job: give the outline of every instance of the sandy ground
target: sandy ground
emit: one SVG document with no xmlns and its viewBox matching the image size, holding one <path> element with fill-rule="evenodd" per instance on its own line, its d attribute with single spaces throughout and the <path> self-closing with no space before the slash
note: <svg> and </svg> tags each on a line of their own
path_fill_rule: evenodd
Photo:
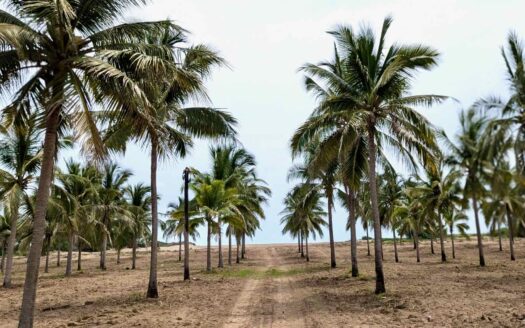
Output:
<svg viewBox="0 0 525 328">
<path fill-rule="evenodd" d="M 193 247 L 191 251 L 192 281 L 182 282 L 182 265 L 177 260 L 176 247 L 162 248 L 159 258 L 159 300 L 149 300 L 145 298 L 148 275 L 148 254 L 146 249 L 139 252 L 138 270 L 130 270 L 130 252 L 122 253 L 122 264 L 116 265 L 116 253 L 109 252 L 108 269 L 105 273 L 98 270 L 98 254 L 83 254 L 83 271 L 77 272 L 69 279 L 64 278 L 65 257 L 61 267 L 56 267 L 54 253 L 50 273 L 41 275 L 37 300 L 36 327 L 66 327 L 70 326 L 99 327 L 360 327 L 416 327 L 425 326 L 448 327 L 525 327 L 525 241 L 516 241 L 517 262 L 510 262 L 508 251 L 499 252 L 496 243 L 486 240 L 487 268 L 479 268 L 477 264 L 478 257 L 474 241 L 457 243 L 457 259 L 441 265 L 439 254 L 431 255 L 428 243 L 422 244 L 422 263 L 417 265 L 411 243 L 405 242 L 400 248 L 401 263 L 394 263 L 392 245 L 384 244 L 387 293 L 381 296 L 374 295 L 374 274 L 373 257 L 366 256 L 366 242 L 360 242 L 358 251 L 360 277 L 352 278 L 349 273 L 349 246 L 345 243 L 336 244 L 338 269 L 329 269 L 329 244 L 317 244 L 310 247 L 311 263 L 306 263 L 298 256 L 296 245 L 248 245 L 247 258 L 242 264 L 205 274 L 205 248 Z M 0 291 L 0 327 L 15 327 L 21 298 L 24 266 L 24 258 L 17 258 L 14 277 L 15 288 Z M 213 264 L 218 260 L 216 248 L 213 254 Z M 450 243 L 445 246 L 450 256 Z"/>
</svg>

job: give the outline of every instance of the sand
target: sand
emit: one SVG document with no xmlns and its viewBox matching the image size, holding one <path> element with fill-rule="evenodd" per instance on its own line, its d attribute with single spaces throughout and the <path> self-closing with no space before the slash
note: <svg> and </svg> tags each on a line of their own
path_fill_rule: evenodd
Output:
<svg viewBox="0 0 525 328">
<path fill-rule="evenodd" d="M 108 255 L 108 271 L 98 271 L 98 254 L 83 253 L 83 272 L 74 271 L 73 277 L 64 278 L 65 260 L 63 256 L 61 268 L 55 265 L 56 252 L 52 254 L 50 272 L 40 275 L 35 326 L 40 327 L 335 327 L 482 327 L 525 327 L 525 242 L 519 239 L 515 244 L 517 261 L 511 263 L 507 247 L 500 253 L 496 242 L 486 239 L 486 268 L 479 268 L 475 241 L 464 241 L 457 243 L 457 259 L 451 259 L 450 242 L 445 245 L 450 261 L 442 265 L 436 243 L 436 255 L 431 255 L 428 241 L 421 244 L 422 263 L 417 264 L 411 242 L 405 242 L 400 247 L 400 263 L 394 263 L 392 244 L 384 244 L 385 256 L 384 265 L 387 293 L 380 296 L 374 295 L 374 261 L 366 253 L 366 242 L 360 241 L 358 252 L 360 277 L 352 278 L 349 273 L 349 247 L 347 243 L 338 243 L 336 249 L 338 268 L 329 269 L 329 244 L 311 244 L 310 249 L 311 262 L 307 263 L 297 255 L 297 245 L 247 245 L 247 259 L 241 264 L 227 265 L 227 246 L 224 253 L 226 268 L 209 273 L 204 272 L 206 251 L 204 247 L 191 247 L 192 281 L 182 281 L 182 265 L 178 260 L 177 247 L 162 248 L 159 257 L 159 300 L 149 300 L 145 298 L 148 275 L 149 256 L 146 248 L 139 251 L 138 270 L 129 270 L 131 262 L 129 249 L 121 254 L 122 264 L 116 265 L 116 252 L 110 251 Z M 0 291 L 0 327 L 15 327 L 21 298 L 25 258 L 20 257 L 15 260 L 14 288 Z M 212 263 L 217 265 L 217 249 L 213 248 Z"/>
</svg>

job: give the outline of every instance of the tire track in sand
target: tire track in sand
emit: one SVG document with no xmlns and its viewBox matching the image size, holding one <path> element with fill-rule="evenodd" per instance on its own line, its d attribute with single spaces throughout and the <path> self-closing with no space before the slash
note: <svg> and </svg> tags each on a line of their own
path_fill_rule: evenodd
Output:
<svg viewBox="0 0 525 328">
<path fill-rule="evenodd" d="M 278 328 L 285 327 L 298 328 L 307 327 L 306 322 L 306 315 L 304 299 L 297 289 L 294 289 L 292 285 L 293 280 L 288 277 L 269 277 L 262 279 L 251 278 L 246 281 L 242 291 L 232 309 L 230 316 L 223 327 L 233 328 L 258 327 L 273 327 Z M 275 248 L 262 250 L 262 260 L 265 270 L 278 269 L 282 264 L 282 259 L 277 252 Z"/>
</svg>

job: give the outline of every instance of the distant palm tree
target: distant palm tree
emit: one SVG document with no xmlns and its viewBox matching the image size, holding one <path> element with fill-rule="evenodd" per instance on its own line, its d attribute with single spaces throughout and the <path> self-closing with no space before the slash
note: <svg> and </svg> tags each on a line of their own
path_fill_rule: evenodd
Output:
<svg viewBox="0 0 525 328">
<path fill-rule="evenodd" d="M 7 130 L 3 131 L 0 143 L 0 163 L 5 169 L 0 169 L 0 196 L 6 206 L 9 206 L 10 222 L 10 234 L 7 240 L 6 256 L 6 263 L 4 273 L 3 287 L 7 288 L 11 288 L 11 278 L 15 245 L 17 238 L 17 226 L 19 223 L 19 208 L 22 204 L 22 198 L 27 195 L 27 190 L 36 179 L 36 175 L 41 163 L 42 155 L 40 133 L 37 126 L 38 122 L 35 114 L 31 114 L 27 117 L 23 115 L 16 116 L 13 123 Z"/>
<path fill-rule="evenodd" d="M 303 183 L 294 187 L 286 196 L 284 202 L 285 209 L 282 212 L 281 225 L 283 225 L 282 234 L 290 233 L 293 236 L 300 235 L 305 238 L 306 254 L 306 261 L 310 262 L 308 242 L 308 238 L 311 234 L 315 240 L 316 235 L 323 236 L 322 228 L 327 224 L 323 218 L 326 214 L 323 209 L 321 186 L 316 185 L 309 183 Z"/>
<path fill-rule="evenodd" d="M 168 204 L 167 219 L 161 223 L 164 238 L 177 236 L 179 239 L 179 256 L 178 260 L 182 261 L 182 236 L 184 233 L 185 226 L 184 217 L 184 200 L 179 197 L 178 202 Z M 198 217 L 195 206 L 195 202 L 191 201 L 189 205 L 190 211 L 188 235 L 195 241 L 199 236 L 198 227 L 205 223 L 202 217 Z"/>
<path fill-rule="evenodd" d="M 428 70 L 434 67 L 439 54 L 435 49 L 422 45 L 407 46 L 395 44 L 385 50 L 385 36 L 393 20 L 388 16 L 383 23 L 380 37 L 376 39 L 371 28 L 365 27 L 356 33 L 351 27 L 341 26 L 331 33 L 336 39 L 338 56 L 341 62 L 341 66 L 347 73 L 344 80 L 322 65 L 308 64 L 302 67 L 303 71 L 313 78 L 321 80 L 334 92 L 320 104 L 316 121 L 309 124 L 308 128 L 312 133 L 331 122 L 348 122 L 346 133 L 339 138 L 342 144 L 347 143 L 354 144 L 365 134 L 368 153 L 368 175 L 372 213 L 374 218 L 376 285 L 375 293 L 385 293 L 385 288 L 382 258 L 381 226 L 377 191 L 376 168 L 378 154 L 382 145 L 394 147 L 401 156 L 412 158 L 411 154 L 416 154 L 425 166 L 433 166 L 434 154 L 438 149 L 434 131 L 429 121 L 415 110 L 415 106 L 432 104 L 443 101 L 447 97 L 432 95 L 409 95 L 411 78 L 419 70 Z"/>
<path fill-rule="evenodd" d="M 446 212 L 445 211 L 444 219 L 449 228 L 449 231 L 451 240 L 452 256 L 454 260 L 456 257 L 454 237 L 456 228 L 459 232 L 459 234 L 465 238 L 469 239 L 467 231 L 469 230 L 468 221 L 468 217 L 465 213 L 461 211 L 461 208 L 453 208 Z"/>
<path fill-rule="evenodd" d="M 129 217 L 130 215 L 125 204 L 124 194 L 125 190 L 125 186 L 129 179 L 132 175 L 131 171 L 120 168 L 116 163 L 107 163 L 102 170 L 102 175 L 101 184 L 98 191 L 98 202 L 95 208 L 98 218 L 98 225 L 100 229 L 100 264 L 99 266 L 101 270 L 106 270 L 106 252 L 108 245 L 108 238 L 110 234 L 112 222 L 119 216 L 125 215 Z"/>
<path fill-rule="evenodd" d="M 130 228 L 132 243 L 132 270 L 136 269 L 136 263 L 138 239 L 142 238 L 144 241 L 149 234 L 149 225 L 151 225 L 150 211 L 151 207 L 151 198 L 150 194 L 151 188 L 141 183 L 127 186 L 124 190 L 124 194 L 128 204 L 128 210 L 131 214 L 131 218 L 132 224 Z"/>
</svg>

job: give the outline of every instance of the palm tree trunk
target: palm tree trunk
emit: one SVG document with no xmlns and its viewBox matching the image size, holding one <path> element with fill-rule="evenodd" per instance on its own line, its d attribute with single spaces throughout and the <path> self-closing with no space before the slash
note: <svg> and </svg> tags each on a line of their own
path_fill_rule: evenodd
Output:
<svg viewBox="0 0 525 328">
<path fill-rule="evenodd" d="M 79 238 L 77 246 L 78 248 L 78 252 L 77 267 L 77 271 L 81 271 L 82 269 L 81 261 L 82 249 L 82 243 Z"/>
<path fill-rule="evenodd" d="M 242 238 L 242 239 L 241 243 L 242 241 L 241 257 L 243 259 L 245 259 L 246 248 L 245 239 L 246 235 L 243 231 Z"/>
<path fill-rule="evenodd" d="M 419 264 L 420 260 L 420 253 L 419 242 L 419 238 L 418 234 L 419 234 L 416 230 L 414 233 L 414 240 L 416 248 L 416 255 L 417 261 Z"/>
<path fill-rule="evenodd" d="M 366 232 L 367 248 L 367 256 L 371 256 L 370 247 L 370 239 L 369 234 L 368 227 L 367 225 Z"/>
<path fill-rule="evenodd" d="M 2 258 L 0 264 L 0 269 L 3 274 L 5 266 L 6 251 L 7 245 L 7 241 L 4 239 L 2 243 Z"/>
<path fill-rule="evenodd" d="M 510 253 L 511 257 L 511 261 L 515 261 L 514 247 L 513 242 L 514 235 L 513 231 L 514 229 L 512 215 L 510 211 L 508 204 L 506 204 L 506 211 L 508 223 L 509 243 Z"/>
<path fill-rule="evenodd" d="M 231 266 L 232 264 L 232 240 L 231 231 L 228 236 L 228 265 Z"/>
<path fill-rule="evenodd" d="M 301 237 L 297 236 L 298 248 L 298 253 L 302 252 L 301 251 L 301 243 L 300 238 Z"/>
<path fill-rule="evenodd" d="M 184 264 L 183 277 L 184 281 L 190 280 L 190 275 L 189 258 L 190 254 L 189 249 L 189 194 L 188 196 L 189 190 L 189 175 L 190 169 L 186 167 L 184 171 L 184 228 L 183 232 L 184 236 Z"/>
<path fill-rule="evenodd" d="M 435 254 L 434 247 L 434 240 L 432 236 L 431 236 L 430 240 L 431 244 L 431 254 Z"/>
<path fill-rule="evenodd" d="M 108 238 L 106 231 L 104 231 L 102 235 L 101 245 L 100 252 L 100 261 L 99 268 L 102 270 L 106 270 L 106 258 L 107 240 L 107 236 Z M 104 219 L 104 225 L 107 227 L 106 219 Z"/>
<path fill-rule="evenodd" d="M 178 256 L 178 260 L 179 262 L 182 261 L 182 234 L 179 234 L 179 245 Z"/>
<path fill-rule="evenodd" d="M 306 254 L 306 261 L 308 262 L 310 261 L 309 256 L 308 240 L 308 235 L 306 235 L 305 238 Z"/>
<path fill-rule="evenodd" d="M 44 140 L 40 177 L 36 194 L 35 213 L 33 223 L 31 246 L 27 258 L 27 264 L 22 302 L 19 320 L 19 328 L 29 328 L 33 326 L 34 312 L 40 261 L 45 231 L 45 219 L 50 190 L 53 174 L 57 137 L 57 131 L 61 109 L 61 105 L 55 105 L 47 109 L 46 122 L 46 130 Z"/>
<path fill-rule="evenodd" d="M 301 258 L 304 258 L 304 237 L 302 232 L 298 235 L 301 236 Z"/>
<path fill-rule="evenodd" d="M 152 235 L 151 246 L 150 269 L 149 279 L 147 293 L 147 298 L 158 298 L 157 277 L 157 255 L 158 247 L 157 243 L 158 237 L 158 211 L 157 182 L 157 163 L 158 157 L 157 153 L 158 149 L 158 141 L 155 132 L 151 133 L 151 176 L 150 182 L 151 186 L 151 212 L 152 226 L 151 231 Z"/>
<path fill-rule="evenodd" d="M 120 246 L 117 250 L 117 264 L 118 266 L 121 262 L 120 260 L 121 252 Z"/>
<path fill-rule="evenodd" d="M 73 250 L 74 236 L 73 232 L 69 232 L 68 235 L 68 251 L 67 256 L 66 267 L 65 276 L 67 277 L 71 276 L 72 272 L 72 260 Z"/>
<path fill-rule="evenodd" d="M 453 230 L 453 224 L 451 224 L 450 227 L 450 232 L 452 248 L 452 254 L 454 260 L 456 258 L 455 253 L 455 246 Z"/>
<path fill-rule="evenodd" d="M 479 218 L 478 213 L 478 206 L 477 199 L 475 194 L 473 194 L 472 199 L 473 203 L 473 207 L 475 218 L 476 230 L 478 246 L 480 266 L 483 267 L 485 266 L 485 262 L 483 248 L 482 238 L 481 234 Z"/>
<path fill-rule="evenodd" d="M 369 172 L 370 194 L 372 210 L 374 221 L 374 233 L 375 261 L 376 283 L 375 294 L 386 293 L 382 261 L 382 248 L 381 225 L 379 211 L 376 176 L 376 156 L 375 133 L 375 123 L 372 119 L 369 124 L 368 133 L 369 157 Z"/>
<path fill-rule="evenodd" d="M 333 191 L 332 186 L 328 186 L 325 188 L 326 192 L 328 207 L 328 224 L 329 234 L 330 248 L 331 264 L 331 268 L 336 268 L 336 264 L 335 247 L 333 231 L 333 220 L 332 216 L 333 198 Z M 307 235 L 306 238 L 307 240 Z"/>
<path fill-rule="evenodd" d="M 208 219 L 207 226 L 207 267 L 207 272 L 211 272 L 212 268 L 211 267 L 211 225 Z"/>
<path fill-rule="evenodd" d="M 240 241 L 238 237 L 236 235 L 236 263 L 239 264 L 240 262 Z"/>
<path fill-rule="evenodd" d="M 218 249 L 219 253 L 218 255 L 219 259 L 218 264 L 218 268 L 222 268 L 224 267 L 223 263 L 222 246 L 222 235 L 221 222 L 219 217 L 217 222 L 218 224 Z"/>
<path fill-rule="evenodd" d="M 356 277 L 359 276 L 358 264 L 357 257 L 357 243 L 356 226 L 356 222 L 355 205 L 356 199 L 353 191 L 349 187 L 348 191 L 349 197 L 348 201 L 349 203 L 349 215 L 351 235 L 351 253 L 352 277 Z"/>
<path fill-rule="evenodd" d="M 45 265 L 44 272 L 47 273 L 49 272 L 49 255 L 50 251 L 49 250 L 49 246 L 47 246 L 46 249 L 46 254 Z"/>
<path fill-rule="evenodd" d="M 7 256 L 6 260 L 4 276 L 3 285 L 4 288 L 11 288 L 11 276 L 13 267 L 14 247 L 15 249 L 17 227 L 18 221 L 18 204 L 13 204 L 11 211 L 11 219 L 10 226 L 11 232 L 8 238 L 7 247 Z"/>
<path fill-rule="evenodd" d="M 397 245 L 395 229 L 394 227 L 392 228 L 393 236 L 394 247 L 395 257 L 395 262 L 398 263 L 399 261 L 398 254 Z"/>
<path fill-rule="evenodd" d="M 441 258 L 442 262 L 446 262 L 447 260 L 444 245 L 444 231 L 441 215 L 438 216 L 439 223 L 440 235 L 439 233 L 440 239 Z"/>
<path fill-rule="evenodd" d="M 135 236 L 133 236 L 132 247 L 132 270 L 136 269 L 136 264 L 137 246 L 137 237 Z"/>
<path fill-rule="evenodd" d="M 497 227 L 498 231 L 498 235 L 499 251 L 501 252 L 503 251 L 502 244 L 502 239 L 501 224 L 502 223 L 498 222 L 498 226 Z"/>
</svg>

